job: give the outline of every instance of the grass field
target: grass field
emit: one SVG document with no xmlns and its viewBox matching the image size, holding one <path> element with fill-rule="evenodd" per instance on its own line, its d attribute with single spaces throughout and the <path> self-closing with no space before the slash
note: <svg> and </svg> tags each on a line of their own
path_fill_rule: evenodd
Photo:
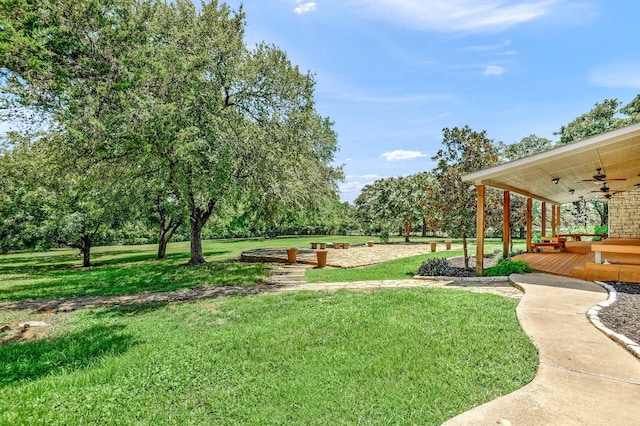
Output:
<svg viewBox="0 0 640 426">
<path fill-rule="evenodd" d="M 220 424 L 295 424 L 304 425 L 347 424 L 438 424 L 457 413 L 518 388 L 532 379 L 536 368 L 536 352 L 519 327 L 514 312 L 516 301 L 495 296 L 440 290 L 415 289 L 371 292 L 309 293 L 217 299 L 205 302 L 80 311 L 69 318 L 66 331 L 57 338 L 0 346 L 0 424 Z"/>
<path fill-rule="evenodd" d="M 536 351 L 519 327 L 515 314 L 516 301 L 491 295 L 432 289 L 406 289 L 370 292 L 304 293 L 221 298 L 191 303 L 177 303 L 81 310 L 59 314 L 0 310 L 0 325 L 29 320 L 43 320 L 52 325 L 47 338 L 0 343 L 0 424 L 256 424 L 438 424 L 460 412 L 518 388 L 532 379 L 537 365 Z M 267 240 L 205 241 L 205 257 L 213 263 L 199 267 L 180 266 L 188 260 L 188 243 L 170 244 L 168 261 L 156 262 L 153 246 L 97 248 L 94 253 L 95 267 L 83 269 L 75 251 L 57 250 L 45 253 L 19 253 L 0 257 L 0 299 L 5 300 L 160 291 L 206 285 L 252 284 L 268 272 L 263 266 L 234 263 L 242 250 L 259 247 L 307 247 L 313 236 Z M 407 274 L 424 256 L 380 264 L 374 274 L 379 278 Z M 366 237 L 339 237 L 354 244 L 366 241 Z M 372 274 L 363 267 L 358 276 Z"/>
<path fill-rule="evenodd" d="M 437 257 L 455 257 L 464 255 L 462 250 L 450 250 L 409 257 L 381 263 L 376 265 L 358 268 L 342 269 L 311 269 L 306 272 L 306 277 L 309 282 L 348 282 L 374 280 L 382 280 L 407 279 L 415 276 L 421 264 L 427 259 Z M 501 250 L 503 246 L 494 241 L 485 244 L 485 252 L 489 253 L 495 250 Z M 514 245 L 515 249 L 524 248 L 524 242 L 519 242 Z M 470 254 L 475 254 L 475 247 L 470 245 L 469 250 Z M 476 265 L 470 265 L 472 268 Z"/>
</svg>

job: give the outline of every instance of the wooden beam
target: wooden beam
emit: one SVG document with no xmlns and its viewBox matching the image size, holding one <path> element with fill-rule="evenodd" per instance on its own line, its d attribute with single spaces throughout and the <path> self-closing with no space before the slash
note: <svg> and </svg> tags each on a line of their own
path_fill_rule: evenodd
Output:
<svg viewBox="0 0 640 426">
<path fill-rule="evenodd" d="M 509 257 L 510 251 L 511 232 L 510 219 L 510 191 L 504 191 L 503 196 L 503 258 L 505 259 Z"/>
<path fill-rule="evenodd" d="M 532 250 L 532 245 L 531 247 L 532 241 L 532 198 L 527 198 L 527 202 L 526 225 L 526 250 L 529 254 Z"/>
<path fill-rule="evenodd" d="M 476 239 L 476 276 L 483 276 L 484 243 L 485 223 L 485 185 L 477 185 L 477 216 Z"/>
<path fill-rule="evenodd" d="M 546 215 L 547 209 L 547 205 L 545 201 L 542 202 L 541 211 L 541 216 L 542 214 L 541 223 L 541 235 L 543 238 L 547 236 L 546 229 L 547 216 Z M 553 209 L 553 204 L 552 207 Z"/>
</svg>

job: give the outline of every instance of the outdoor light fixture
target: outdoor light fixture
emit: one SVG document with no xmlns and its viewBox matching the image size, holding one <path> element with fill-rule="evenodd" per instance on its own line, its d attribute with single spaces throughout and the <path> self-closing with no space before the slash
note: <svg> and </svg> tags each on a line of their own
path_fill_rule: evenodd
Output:
<svg viewBox="0 0 640 426">
<path fill-rule="evenodd" d="M 552 181 L 552 183 L 557 185 L 558 184 L 560 179 L 558 178 L 553 178 Z"/>
<path fill-rule="evenodd" d="M 640 183 L 636 183 L 635 186 L 636 188 L 640 189 Z"/>
<path fill-rule="evenodd" d="M 568 192 L 573 195 L 575 192 L 575 190 L 573 189 L 569 189 L 569 191 Z"/>
</svg>

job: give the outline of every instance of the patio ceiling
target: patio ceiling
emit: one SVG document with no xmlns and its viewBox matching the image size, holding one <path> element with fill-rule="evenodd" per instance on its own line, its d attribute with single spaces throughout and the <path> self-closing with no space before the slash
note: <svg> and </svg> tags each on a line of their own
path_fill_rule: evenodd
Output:
<svg viewBox="0 0 640 426">
<path fill-rule="evenodd" d="M 624 178 L 624 181 L 605 180 L 614 198 L 617 191 L 626 191 L 636 189 L 635 184 L 640 184 L 640 123 L 623 128 L 619 129 L 559 147 L 555 149 L 464 176 L 462 180 L 508 191 L 557 205 L 577 201 L 582 197 L 591 198 L 605 194 L 599 191 L 604 182 L 581 182 L 597 174 L 597 169 L 601 168 L 608 178 Z M 560 180 L 556 185 L 551 181 L 556 178 Z M 576 192 L 570 193 L 571 188 Z"/>
</svg>

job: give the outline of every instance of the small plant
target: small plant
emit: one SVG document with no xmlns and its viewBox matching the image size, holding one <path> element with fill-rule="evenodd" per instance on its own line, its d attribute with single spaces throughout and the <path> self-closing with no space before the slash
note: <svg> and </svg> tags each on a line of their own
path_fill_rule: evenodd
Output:
<svg viewBox="0 0 640 426">
<path fill-rule="evenodd" d="M 596 225 L 594 228 L 594 234 L 608 234 L 608 225 L 604 224 L 605 225 Z M 593 237 L 593 241 L 600 241 L 601 239 L 601 237 Z"/>
<path fill-rule="evenodd" d="M 489 268 L 484 271 L 484 276 L 508 276 L 514 273 L 520 273 L 534 272 L 530 265 L 523 261 L 519 260 L 501 260 L 498 264 L 493 267 Z"/>
<path fill-rule="evenodd" d="M 533 243 L 538 243 L 542 242 L 542 237 L 541 232 L 537 232 L 533 235 L 532 240 Z"/>
<path fill-rule="evenodd" d="M 422 263 L 418 271 L 418 275 L 423 276 L 456 276 L 456 271 L 450 265 L 447 259 L 441 258 L 431 258 Z"/>
<path fill-rule="evenodd" d="M 380 233 L 379 237 L 382 243 L 387 243 L 389 242 L 390 235 L 388 230 L 382 230 Z"/>
</svg>

